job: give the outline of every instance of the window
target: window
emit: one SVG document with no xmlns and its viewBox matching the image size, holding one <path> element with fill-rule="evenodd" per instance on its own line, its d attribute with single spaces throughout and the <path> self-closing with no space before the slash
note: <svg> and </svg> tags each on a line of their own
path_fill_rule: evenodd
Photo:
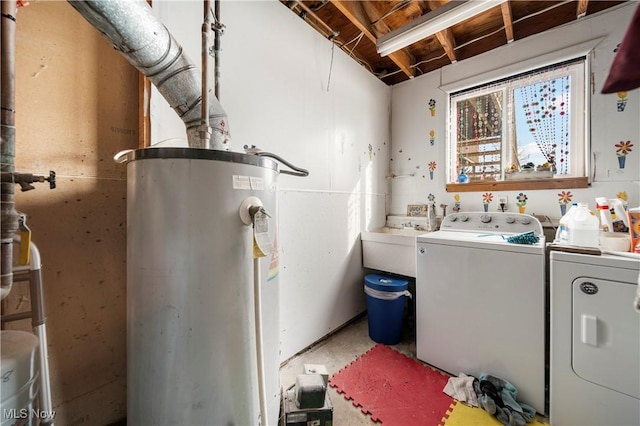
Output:
<svg viewBox="0 0 640 426">
<path fill-rule="evenodd" d="M 586 171 L 586 104 L 585 57 L 576 59 L 514 76 L 477 87 L 449 94 L 450 116 L 448 168 L 448 183 L 454 186 L 451 190 L 462 191 L 466 189 L 454 184 L 470 184 L 468 190 L 485 190 L 488 183 L 492 189 L 551 188 L 587 186 Z M 580 185 L 576 180 L 585 183 Z"/>
</svg>

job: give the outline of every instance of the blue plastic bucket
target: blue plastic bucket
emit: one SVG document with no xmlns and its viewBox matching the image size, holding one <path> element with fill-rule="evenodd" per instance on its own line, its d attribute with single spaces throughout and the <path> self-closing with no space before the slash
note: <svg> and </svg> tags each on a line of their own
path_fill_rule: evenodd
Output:
<svg viewBox="0 0 640 426">
<path fill-rule="evenodd" d="M 402 332 L 403 316 L 406 302 L 405 297 L 411 295 L 408 291 L 408 281 L 400 278 L 386 275 L 373 274 L 365 275 L 365 291 L 367 303 L 369 335 L 372 340 L 378 343 L 389 345 L 397 344 L 401 339 Z"/>
</svg>

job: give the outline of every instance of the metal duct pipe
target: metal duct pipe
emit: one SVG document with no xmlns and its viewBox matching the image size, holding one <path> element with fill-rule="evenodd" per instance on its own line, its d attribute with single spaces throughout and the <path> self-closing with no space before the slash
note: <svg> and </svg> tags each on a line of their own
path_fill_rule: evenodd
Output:
<svg viewBox="0 0 640 426">
<path fill-rule="evenodd" d="M 18 214 L 15 208 L 14 195 L 15 185 L 13 181 L 15 150 L 15 46 L 16 14 L 17 6 L 15 0 L 3 1 L 1 9 L 1 43 L 2 53 L 1 58 L 1 121 L 1 166 L 2 177 L 7 176 L 7 179 L 2 179 L 1 186 L 1 237 L 0 241 L 1 275 L 1 298 L 4 299 L 10 292 L 13 282 L 12 264 L 13 260 L 13 238 L 19 227 Z"/>
<path fill-rule="evenodd" d="M 189 147 L 222 150 L 229 150 L 229 129 L 227 115 L 216 98 L 210 92 L 209 123 L 213 132 L 209 146 L 203 146 L 198 130 L 201 120 L 202 85 L 201 76 L 197 66 L 193 63 L 167 29 L 154 15 L 151 8 L 145 0 L 90 0 L 86 1 L 68 0 L 70 4 L 116 48 L 128 61 L 151 81 L 185 123 Z"/>
</svg>

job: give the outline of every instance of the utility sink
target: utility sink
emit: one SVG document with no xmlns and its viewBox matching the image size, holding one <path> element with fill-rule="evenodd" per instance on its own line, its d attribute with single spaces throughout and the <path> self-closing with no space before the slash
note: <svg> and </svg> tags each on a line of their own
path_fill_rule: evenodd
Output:
<svg viewBox="0 0 640 426">
<path fill-rule="evenodd" d="M 387 227 L 384 227 L 361 233 L 363 260 L 363 267 L 410 277 L 416 277 L 416 237 L 426 233 L 427 231 L 410 228 L 399 229 Z"/>
</svg>

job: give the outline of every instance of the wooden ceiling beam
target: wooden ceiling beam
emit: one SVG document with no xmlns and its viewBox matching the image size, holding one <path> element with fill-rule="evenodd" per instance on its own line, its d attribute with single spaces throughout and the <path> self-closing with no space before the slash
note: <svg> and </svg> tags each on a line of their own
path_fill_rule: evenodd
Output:
<svg viewBox="0 0 640 426">
<path fill-rule="evenodd" d="M 369 19 L 360 2 L 357 2 L 345 0 L 331 0 L 331 3 L 361 31 L 372 41 L 375 42 L 377 37 L 376 38 L 375 30 L 371 25 Z"/>
<path fill-rule="evenodd" d="M 435 34 L 435 36 L 447 55 L 452 64 L 453 63 L 457 62 L 457 56 L 455 50 L 456 45 L 455 42 L 455 38 L 451 29 L 448 28 Z M 434 10 L 444 4 L 441 0 L 427 0 L 425 1 L 419 1 L 423 14 Z"/>
<path fill-rule="evenodd" d="M 367 12 L 378 14 L 368 2 L 364 2 L 344 0 L 331 0 L 332 4 L 375 44 L 380 32 L 370 24 L 379 17 L 377 16 L 369 16 Z M 411 66 L 412 60 L 411 56 L 404 50 L 400 50 L 387 56 L 410 78 L 414 78 L 414 71 Z M 384 28 L 390 30 L 383 22 L 378 22 L 378 28 Z"/>
<path fill-rule="evenodd" d="M 508 1 L 501 4 L 501 9 L 504 23 L 506 39 L 508 44 L 514 41 L 513 20 L 511 8 L 511 3 Z"/>
<path fill-rule="evenodd" d="M 578 19 L 583 17 L 586 15 L 588 6 L 589 0 L 580 0 L 578 1 L 577 10 L 577 17 Z"/>
<path fill-rule="evenodd" d="M 451 62 L 452 63 L 457 62 L 457 57 L 455 51 L 455 39 L 452 30 L 448 28 L 435 34 L 439 42 L 445 51 Z"/>
</svg>

